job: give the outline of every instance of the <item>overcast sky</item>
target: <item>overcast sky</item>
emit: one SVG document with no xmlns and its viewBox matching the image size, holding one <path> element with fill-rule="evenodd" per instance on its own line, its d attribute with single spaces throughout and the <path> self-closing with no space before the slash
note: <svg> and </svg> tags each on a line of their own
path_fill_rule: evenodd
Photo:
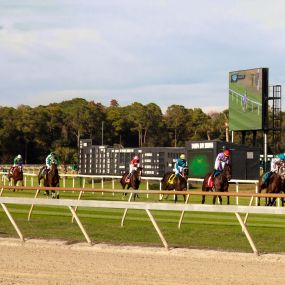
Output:
<svg viewBox="0 0 285 285">
<path fill-rule="evenodd" d="M 157 104 L 164 110 L 172 104 L 181 104 L 188 108 L 200 107 L 205 111 L 215 110 L 220 111 L 228 108 L 228 71 L 261 67 L 268 67 L 270 84 L 285 84 L 285 36 L 285 0 L 231 0 L 77 0 L 0 0 L 0 105 L 16 107 L 21 104 L 35 106 L 58 102 L 78 97 L 108 105 L 111 99 L 116 99 L 122 107 L 136 101 L 145 104 L 152 102 Z"/>
</svg>

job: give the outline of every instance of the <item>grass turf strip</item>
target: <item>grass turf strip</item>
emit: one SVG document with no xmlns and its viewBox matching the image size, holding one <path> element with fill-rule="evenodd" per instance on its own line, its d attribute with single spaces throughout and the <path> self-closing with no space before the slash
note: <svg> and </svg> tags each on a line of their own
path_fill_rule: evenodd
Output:
<svg viewBox="0 0 285 285">
<path fill-rule="evenodd" d="M 233 214 L 217 213 L 207 213 L 193 212 L 185 214 L 182 226 L 179 231 L 177 227 L 180 215 L 180 212 L 152 211 L 152 212 L 170 247 L 179 247 L 217 249 L 251 252 L 251 249 L 244 235 L 238 222 Z M 78 208 L 78 214 L 84 226 L 92 241 L 119 244 L 162 246 L 161 242 L 150 221 L 144 210 L 129 210 L 125 222 L 125 226 L 121 229 L 120 222 L 124 210 L 116 209 L 103 209 Z M 9 210 L 26 238 L 42 238 L 63 239 L 67 241 L 84 241 L 84 238 L 76 223 L 71 223 L 71 214 L 67 208 L 61 207 L 35 206 L 31 221 L 27 221 L 29 206 L 23 206 L 9 205 Z M 285 233 L 285 227 L 284 216 L 266 215 L 261 215 L 251 214 L 248 219 L 248 229 L 254 240 L 257 247 L 260 252 L 285 252 L 285 242 L 282 237 Z M 1 209 L 0 216 L 0 237 L 17 237 L 14 229 Z"/>
</svg>

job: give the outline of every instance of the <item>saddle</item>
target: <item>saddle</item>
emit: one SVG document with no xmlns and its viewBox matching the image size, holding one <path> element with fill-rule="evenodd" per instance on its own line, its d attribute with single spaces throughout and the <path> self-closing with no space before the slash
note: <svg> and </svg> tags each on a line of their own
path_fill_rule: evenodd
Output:
<svg viewBox="0 0 285 285">
<path fill-rule="evenodd" d="M 266 172 L 262 177 L 262 184 L 266 185 L 264 186 L 267 187 L 268 186 L 270 177 L 272 174 L 271 172 Z"/>
<path fill-rule="evenodd" d="M 208 177 L 207 182 L 207 187 L 209 188 L 213 188 L 214 184 L 214 178 L 212 174 Z"/>
<path fill-rule="evenodd" d="M 125 183 L 129 183 L 130 182 L 130 178 L 132 174 L 131 173 L 129 174 L 125 177 Z"/>
<path fill-rule="evenodd" d="M 174 180 L 176 176 L 173 172 L 169 177 L 167 183 L 171 185 L 174 183 Z"/>
</svg>

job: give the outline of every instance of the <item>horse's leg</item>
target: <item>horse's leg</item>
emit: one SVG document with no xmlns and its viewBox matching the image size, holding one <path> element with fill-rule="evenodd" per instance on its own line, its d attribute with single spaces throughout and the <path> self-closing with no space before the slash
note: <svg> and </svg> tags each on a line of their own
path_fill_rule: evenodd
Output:
<svg viewBox="0 0 285 285">
<path fill-rule="evenodd" d="M 258 189 L 258 194 L 260 194 L 262 190 L 262 186 L 261 182 L 259 182 Z M 258 206 L 260 206 L 260 197 L 258 197 Z M 267 197 L 266 200 L 265 205 L 267 202 Z"/>
<path fill-rule="evenodd" d="M 120 184 L 122 185 L 122 189 L 125 189 L 126 185 L 125 183 Z"/>
<path fill-rule="evenodd" d="M 13 177 L 13 185 L 16 186 L 16 181 Z M 16 189 L 14 187 L 13 191 L 14 193 Z"/>
<path fill-rule="evenodd" d="M 268 206 L 272 206 L 276 205 L 276 198 L 269 198 L 268 201 L 269 199 Z"/>
<path fill-rule="evenodd" d="M 139 199 L 139 195 L 137 193 L 134 195 L 134 200 L 136 196 L 137 199 L 138 197 Z M 137 190 L 139 189 L 134 189 Z"/>
<path fill-rule="evenodd" d="M 177 195 L 175 193 L 174 198 L 175 204 L 177 201 Z"/>
<path fill-rule="evenodd" d="M 129 190 L 130 187 L 132 187 L 128 184 L 127 190 Z M 126 194 L 128 193 L 124 193 L 124 196 L 128 195 Z M 125 188 L 124 187 L 124 189 L 125 189 Z"/>
<path fill-rule="evenodd" d="M 222 206 L 222 197 L 220 196 L 218 196 L 219 200 L 219 202 Z"/>
<path fill-rule="evenodd" d="M 274 189 L 272 183 L 269 183 L 266 193 L 274 193 Z M 268 201 L 266 205 L 269 206 L 273 205 L 272 204 L 272 198 L 270 197 L 268 197 Z"/>
<path fill-rule="evenodd" d="M 213 196 L 213 205 L 215 205 L 217 196 Z"/>
<path fill-rule="evenodd" d="M 121 183 L 123 191 L 125 189 L 126 185 L 125 183 Z M 122 198 L 123 200 L 126 195 L 126 193 L 122 193 Z"/>
<path fill-rule="evenodd" d="M 202 199 L 201 203 L 204 204 L 205 202 L 205 195 L 202 195 Z"/>
<path fill-rule="evenodd" d="M 134 193 L 134 202 L 136 198 L 139 198 L 139 195 L 136 193 Z M 137 190 L 139 189 L 135 189 L 133 190 Z"/>
<path fill-rule="evenodd" d="M 266 199 L 266 206 L 270 206 L 271 204 L 271 198 L 269 197 L 267 198 Z M 272 193 L 267 190 L 266 194 L 267 193 Z"/>
</svg>

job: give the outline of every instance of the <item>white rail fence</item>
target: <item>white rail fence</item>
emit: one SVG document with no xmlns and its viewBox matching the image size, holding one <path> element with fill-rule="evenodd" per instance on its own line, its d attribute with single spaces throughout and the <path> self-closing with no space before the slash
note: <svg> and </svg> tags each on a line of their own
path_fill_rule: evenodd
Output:
<svg viewBox="0 0 285 285">
<path fill-rule="evenodd" d="M 68 207 L 71 212 L 72 216 L 76 221 L 86 240 L 90 245 L 93 244 L 91 240 L 80 220 L 75 210 L 78 207 L 110 208 L 125 209 L 121 223 L 122 228 L 124 226 L 124 222 L 128 209 L 144 210 L 147 214 L 162 242 L 165 248 L 169 248 L 168 244 L 156 222 L 150 210 L 171 211 L 181 211 L 181 215 L 178 228 L 180 228 L 182 221 L 185 212 L 210 212 L 233 213 L 236 217 L 254 253 L 258 255 L 258 251 L 250 234 L 247 229 L 246 222 L 249 213 L 260 214 L 270 214 L 285 215 L 285 208 L 281 207 L 250 206 L 222 205 L 209 205 L 187 204 L 188 200 L 183 204 L 165 203 L 151 202 L 153 203 L 137 202 L 131 202 L 131 198 L 135 191 L 125 190 L 116 190 L 110 189 L 106 190 L 87 188 L 86 189 L 78 188 L 34 187 L 16 186 L 16 189 L 25 189 L 38 190 L 56 189 L 60 191 L 77 191 L 98 192 L 102 191 L 107 192 L 115 191 L 119 193 L 129 192 L 130 194 L 129 201 L 106 201 L 84 200 L 59 199 L 29 198 L 5 197 L 0 197 L 0 203 L 3 209 L 16 231 L 21 240 L 24 241 L 24 237 L 14 219 L 5 204 L 28 205 L 43 205 Z M 177 195 L 187 195 L 187 198 L 192 195 L 197 195 L 216 196 L 221 195 L 225 196 L 260 197 L 272 197 L 285 198 L 285 194 L 277 194 L 233 193 L 216 192 L 212 193 L 183 191 L 178 191 Z M 170 193 L 167 191 L 161 191 L 155 190 L 149 191 L 143 190 L 140 192 L 149 194 Z M 2 195 L 3 190 L 10 187 L 2 185 L 1 194 Z M 243 221 L 240 215 L 242 213 L 246 214 L 246 215 Z"/>
<path fill-rule="evenodd" d="M 253 111 L 256 110 L 258 115 L 261 113 L 262 108 L 262 104 L 259 102 L 252 100 L 248 98 L 246 100 L 246 105 L 248 105 L 250 109 L 251 112 L 255 112 Z M 230 96 L 231 94 L 231 98 L 232 102 L 234 99 L 236 103 L 241 105 L 242 107 L 244 95 L 245 94 L 241 94 L 231 89 L 229 91 Z"/>
<path fill-rule="evenodd" d="M 91 187 L 95 189 L 95 181 L 100 180 L 101 184 L 101 189 L 105 189 L 105 183 L 110 183 L 111 180 L 112 189 L 115 189 L 115 182 L 118 182 L 119 179 L 121 179 L 121 176 L 107 175 L 92 175 L 70 174 L 60 174 L 60 178 L 62 179 L 62 186 L 66 188 L 67 179 L 72 179 L 72 187 L 75 188 L 76 186 L 76 180 L 80 180 L 81 187 L 85 189 L 87 182 L 91 180 Z M 242 180 L 232 179 L 229 184 L 235 184 L 236 193 L 239 193 L 239 189 L 241 184 L 253 184 L 253 191 L 258 194 L 258 180 Z M 29 186 L 27 185 L 33 186 L 37 185 L 37 174 L 33 173 L 24 173 L 24 186 Z M 146 182 L 146 190 L 150 190 L 150 183 L 154 182 L 159 184 L 159 189 L 162 190 L 162 185 L 161 181 L 162 177 L 146 177 L 142 176 L 142 181 Z M 189 190 L 191 183 L 202 183 L 204 179 L 198 178 L 188 178 L 187 185 L 187 190 Z M 2 173 L 2 182 L 4 185 L 8 185 L 8 180 L 5 172 L 0 172 L 0 176 Z M 239 197 L 237 196 L 235 197 L 236 205 L 239 205 Z M 255 200 L 255 205 L 257 205 L 257 197 Z M 280 202 L 278 198 L 278 205 L 280 205 Z M 148 199 L 148 194 L 146 194 L 146 195 Z"/>
</svg>

